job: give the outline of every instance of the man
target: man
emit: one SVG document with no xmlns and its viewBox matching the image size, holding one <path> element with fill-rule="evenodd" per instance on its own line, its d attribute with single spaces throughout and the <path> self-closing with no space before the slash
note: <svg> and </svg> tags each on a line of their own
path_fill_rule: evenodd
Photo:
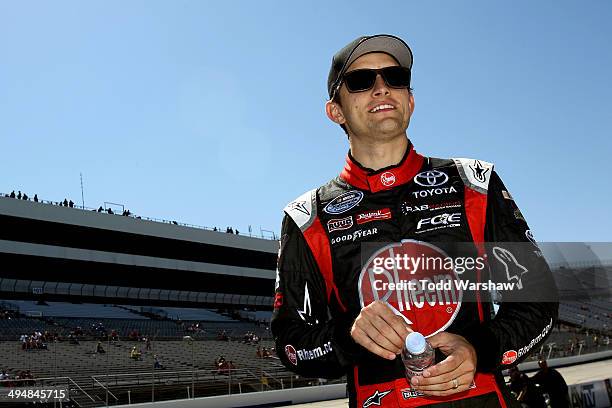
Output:
<svg viewBox="0 0 612 408">
<path fill-rule="evenodd" d="M 557 370 L 548 367 L 546 359 L 541 359 L 538 363 L 540 370 L 531 378 L 532 382 L 541 386 L 541 390 L 549 395 L 550 399 L 550 405 L 555 408 L 562 408 L 570 406 L 569 400 L 568 387 L 562 375 Z"/>
<path fill-rule="evenodd" d="M 347 133 L 350 148 L 343 171 L 330 182 L 297 198 L 285 208 L 281 237 L 272 328 L 278 356 L 286 366 L 304 377 L 338 378 L 346 373 L 350 407 L 464 406 L 506 406 L 511 402 L 498 369 L 518 363 L 547 336 L 556 318 L 558 305 L 554 302 L 527 303 L 517 294 L 535 288 L 541 292 L 556 293 L 550 272 L 518 208 L 489 162 L 464 159 L 447 160 L 424 157 L 415 151 L 406 133 L 415 104 L 410 87 L 412 52 L 406 43 L 394 36 L 378 35 L 356 39 L 334 55 L 328 81 L 327 116 Z M 435 365 L 408 381 L 399 355 L 409 331 L 421 331 L 438 352 Z M 503 302 L 493 320 L 489 292 L 460 290 L 455 287 L 430 290 L 428 284 L 463 280 L 480 283 L 490 276 L 499 277 L 522 290 L 503 292 Z M 380 266 L 393 259 L 426 257 L 433 260 L 452 259 L 456 265 L 445 271 L 419 267 Z M 467 254 L 481 263 L 468 272 L 458 260 Z M 500 242 L 523 242 L 520 250 Z M 405 287 L 389 286 L 408 282 Z"/>
<path fill-rule="evenodd" d="M 530 408 L 546 408 L 547 406 L 541 391 L 532 380 L 527 375 L 523 373 L 517 367 L 513 367 L 509 370 L 510 378 L 510 389 L 514 394 L 518 401 Z"/>
</svg>

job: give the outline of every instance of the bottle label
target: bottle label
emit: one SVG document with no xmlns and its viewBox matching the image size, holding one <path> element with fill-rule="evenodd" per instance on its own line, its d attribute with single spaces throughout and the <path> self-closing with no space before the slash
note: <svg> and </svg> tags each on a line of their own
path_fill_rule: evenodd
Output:
<svg viewBox="0 0 612 408">
<path fill-rule="evenodd" d="M 414 370 L 410 368 L 406 367 L 405 366 L 406 376 L 409 379 L 415 376 L 422 376 L 423 371 L 421 370 Z"/>
</svg>

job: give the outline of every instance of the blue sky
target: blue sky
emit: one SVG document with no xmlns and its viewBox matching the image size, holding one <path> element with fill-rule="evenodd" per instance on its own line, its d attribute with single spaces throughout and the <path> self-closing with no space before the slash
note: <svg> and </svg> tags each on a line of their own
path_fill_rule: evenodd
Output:
<svg viewBox="0 0 612 408">
<path fill-rule="evenodd" d="M 169 1 L 41 2 L 0 0 L 0 191 L 20 190 L 51 200 L 72 199 L 80 205 L 79 172 L 83 172 L 86 207 L 97 207 L 106 201 L 120 203 L 136 214 L 210 226 L 279 230 L 283 205 L 301 193 L 329 180 L 341 170 L 348 145 L 342 131 L 325 117 L 326 79 L 332 54 L 361 34 L 390 33 L 404 38 L 414 51 L 413 84 L 417 106 L 408 132 L 419 153 L 439 157 L 474 157 L 493 162 L 540 241 L 610 241 L 612 197 L 608 162 L 612 152 L 611 3 L 607 1 L 424 2 L 363 2 Z"/>
</svg>

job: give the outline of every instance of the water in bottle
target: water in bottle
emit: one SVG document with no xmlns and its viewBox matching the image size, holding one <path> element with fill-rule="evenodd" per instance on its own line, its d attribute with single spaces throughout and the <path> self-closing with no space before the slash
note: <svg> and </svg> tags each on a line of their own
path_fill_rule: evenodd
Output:
<svg viewBox="0 0 612 408">
<path fill-rule="evenodd" d="M 412 332 L 406 337 L 405 346 L 402 351 L 401 357 L 404 364 L 407 378 L 409 380 L 414 376 L 420 376 L 424 370 L 434 364 L 434 350 L 421 333 L 417 332 Z"/>
</svg>

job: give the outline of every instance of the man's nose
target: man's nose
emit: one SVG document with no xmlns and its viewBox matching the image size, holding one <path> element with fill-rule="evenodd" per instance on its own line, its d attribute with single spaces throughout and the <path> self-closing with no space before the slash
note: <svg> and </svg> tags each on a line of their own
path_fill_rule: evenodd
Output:
<svg viewBox="0 0 612 408">
<path fill-rule="evenodd" d="M 390 94 L 390 91 L 387 85 L 381 75 L 382 74 L 377 74 L 375 82 L 373 89 L 373 95 L 375 96 L 386 95 Z"/>
</svg>

